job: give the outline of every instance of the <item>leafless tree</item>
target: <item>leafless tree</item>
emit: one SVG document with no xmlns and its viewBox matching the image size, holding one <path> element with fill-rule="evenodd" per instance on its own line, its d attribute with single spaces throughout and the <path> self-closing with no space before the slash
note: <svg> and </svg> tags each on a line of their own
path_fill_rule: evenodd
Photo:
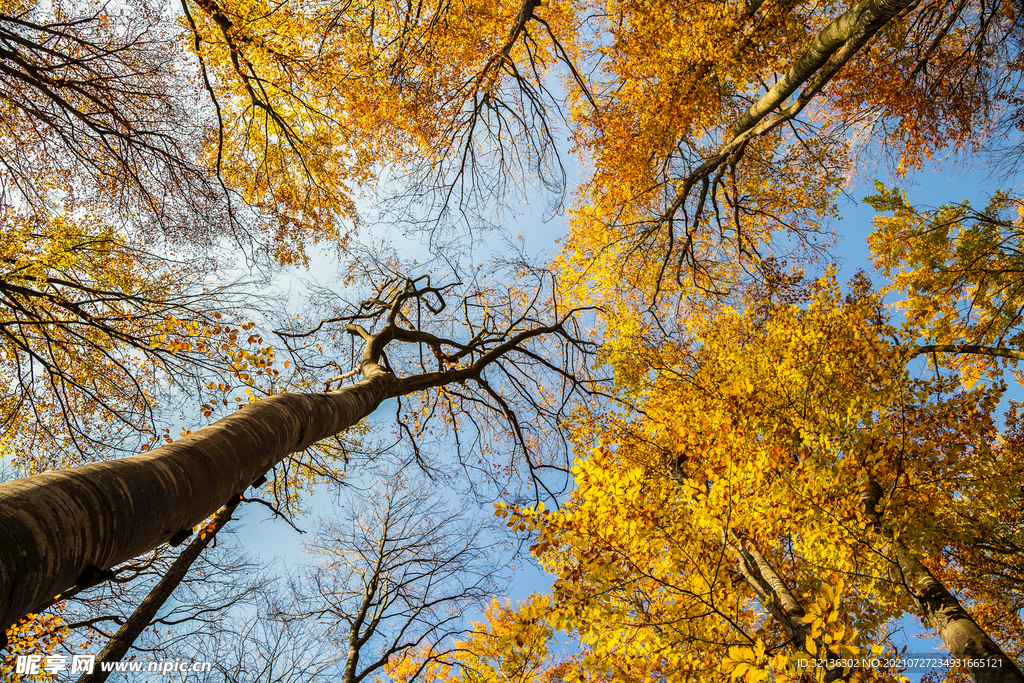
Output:
<svg viewBox="0 0 1024 683">
<path fill-rule="evenodd" d="M 293 621 L 286 622 L 267 618 L 276 608 L 272 592 L 268 591 L 255 609 L 242 611 L 193 636 L 193 645 L 213 666 L 210 672 L 189 673 L 187 680 L 199 683 L 314 683 L 334 681 L 337 670 L 336 648 L 330 643 L 319 639 L 316 624 Z"/>
<path fill-rule="evenodd" d="M 158 614 L 184 580 L 190 569 L 217 534 L 232 517 L 233 513 L 242 499 L 240 497 L 230 502 L 216 514 L 212 520 L 198 535 L 174 560 L 162 574 L 158 582 L 127 619 L 118 620 L 120 628 L 111 635 L 97 657 L 100 662 L 111 662 L 120 661 L 134 645 L 141 634 L 151 626 L 178 623 L 171 618 L 176 608 L 171 610 L 171 614 L 157 619 Z M 109 671 L 97 668 L 79 678 L 79 683 L 103 683 L 109 676 Z M 209 605 L 189 615 L 188 619 L 201 619 L 203 615 L 220 612 L 234 604 L 232 599 L 225 605 L 219 606 Z"/>
<path fill-rule="evenodd" d="M 196 654 L 196 633 L 219 627 L 234 614 L 251 609 L 255 601 L 266 594 L 270 586 L 266 571 L 245 555 L 229 529 L 224 530 L 234 506 L 227 506 L 179 552 L 172 546 L 162 546 L 148 556 L 115 567 L 107 577 L 97 576 L 87 585 L 66 590 L 46 608 L 61 619 L 54 628 L 61 640 L 54 654 L 81 654 L 83 646 L 90 653 L 98 652 L 97 661 L 118 661 L 124 659 L 188 659 Z M 106 674 L 98 666 L 83 681 L 103 681 Z"/>
<path fill-rule="evenodd" d="M 310 386 L 327 374 L 329 387 L 356 381 L 366 351 L 380 349 L 381 366 L 398 375 L 432 378 L 459 373 L 478 365 L 482 371 L 453 382 L 426 386 L 394 396 L 394 439 L 366 449 L 360 464 L 372 463 L 392 446 L 401 448 L 408 461 L 432 478 L 452 479 L 460 472 L 467 488 L 481 500 L 525 496 L 533 500 L 555 499 L 570 480 L 571 447 L 561 427 L 573 410 L 604 393 L 609 378 L 592 372 L 592 357 L 597 345 L 588 340 L 586 310 L 572 309 L 561 301 L 551 273 L 518 258 L 492 264 L 490 272 L 459 272 L 457 264 L 449 264 L 448 285 L 434 286 L 427 274 L 411 281 L 399 275 L 405 267 L 394 254 L 369 251 L 358 255 L 345 280 L 362 284 L 357 301 L 321 286 L 312 292 L 322 317 L 308 318 L 277 332 Z M 565 320 L 565 333 L 547 334 L 539 343 L 510 348 L 500 362 L 479 364 L 493 350 L 515 337 L 526 340 L 527 331 L 550 319 Z M 386 330 L 383 334 L 370 334 L 366 328 Z"/>
<path fill-rule="evenodd" d="M 337 644 L 340 670 L 337 679 L 344 683 L 358 683 L 381 669 L 392 657 L 427 643 L 436 649 L 466 627 L 465 614 L 494 594 L 504 553 L 488 519 L 480 520 L 460 504 L 402 473 L 394 473 L 352 499 L 344 514 L 321 524 L 315 540 L 306 548 L 321 560 L 290 583 L 295 602 L 274 616 L 287 623 L 298 621 L 317 624 L 323 639 Z"/>
</svg>

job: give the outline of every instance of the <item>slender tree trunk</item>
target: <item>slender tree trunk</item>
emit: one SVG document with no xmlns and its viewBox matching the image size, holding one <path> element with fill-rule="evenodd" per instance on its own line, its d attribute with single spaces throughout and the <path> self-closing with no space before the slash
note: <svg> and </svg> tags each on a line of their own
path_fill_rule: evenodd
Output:
<svg viewBox="0 0 1024 683">
<path fill-rule="evenodd" d="M 377 555 L 371 576 L 368 583 L 363 576 L 364 592 L 358 611 L 349 630 L 348 650 L 345 668 L 340 683 L 354 683 L 361 677 L 356 673 L 362 648 L 373 635 L 380 620 L 371 616 L 370 623 L 366 624 L 367 617 L 375 606 L 374 602 L 381 584 L 383 567 L 387 553 L 386 548 L 391 516 L 390 498 L 387 512 L 383 521 L 383 527 L 377 547 Z M 376 607 L 381 607 L 379 602 Z"/>
<path fill-rule="evenodd" d="M 799 650 L 805 650 L 808 629 L 804 619 L 806 612 L 772 567 L 750 543 L 745 544 L 731 533 L 722 532 L 723 542 L 732 553 L 737 565 L 737 569 L 754 592 L 763 606 L 785 630 L 791 639 L 795 648 Z"/>
<path fill-rule="evenodd" d="M 446 308 L 443 288 L 417 287 L 418 280 L 410 280 L 388 301 L 370 302 L 378 306 L 370 317 L 387 316 L 382 330 L 372 335 L 358 324 L 347 324 L 345 329 L 365 340 L 360 383 L 336 391 L 277 395 L 265 398 L 186 437 L 150 453 L 32 476 L 0 485 L 0 640 L 9 626 L 71 585 L 84 585 L 107 574 L 113 566 L 144 553 L 201 522 L 246 489 L 286 456 L 345 430 L 373 412 L 384 400 L 454 383 L 475 382 L 486 388 L 480 373 L 534 339 L 551 334 L 576 344 L 564 326 L 574 312 L 551 324 L 520 330 L 480 331 L 466 344 L 397 326 L 403 304 L 430 295 L 440 302 L 426 307 L 435 314 Z M 398 378 L 378 365 L 387 344 L 396 341 L 427 345 L 438 355 L 440 370 Z M 458 349 L 453 357 L 442 353 L 443 346 Z M 512 322 L 518 328 L 524 318 Z"/>
<path fill-rule="evenodd" d="M 98 662 L 114 662 L 122 660 L 134 642 L 150 624 L 166 601 L 181 582 L 195 561 L 229 519 L 241 500 L 239 496 L 230 501 L 214 518 L 212 531 L 196 538 L 178 556 L 171 565 L 166 573 L 127 620 L 107 643 L 96 658 Z M 86 673 L 78 679 L 77 683 L 103 683 L 109 677 L 110 671 L 104 671 L 99 667 L 95 667 L 93 673 Z"/>
<path fill-rule="evenodd" d="M 969 662 L 978 662 L 977 666 L 964 666 L 977 683 L 1024 683 L 1024 675 L 1017 666 L 973 619 L 961 604 L 899 540 L 886 534 L 881 551 L 886 557 L 894 557 L 902 578 L 902 584 L 920 610 L 922 618 L 939 636 L 947 646 L 951 656 Z M 867 514 L 877 522 L 879 515 L 877 508 L 883 491 L 877 481 L 869 480 L 862 491 L 861 498 Z"/>
<path fill-rule="evenodd" d="M 806 612 L 789 588 L 767 560 L 760 553 L 752 543 L 744 543 L 733 535 L 728 539 L 723 532 L 723 541 L 732 552 L 737 562 L 737 569 L 757 596 L 762 605 L 785 630 L 792 640 L 794 649 L 807 652 L 807 638 L 810 630 L 805 620 Z M 848 681 L 854 670 L 845 671 L 840 667 L 825 667 L 824 682 Z M 831 659 L 841 658 L 819 637 L 814 639 L 816 658 Z"/>
<path fill-rule="evenodd" d="M 71 586 L 91 580 L 101 572 L 164 543 L 180 531 L 191 529 L 239 494 L 283 458 L 350 427 L 374 411 L 387 398 L 445 381 L 441 373 L 413 381 L 399 380 L 372 362 L 363 362 L 364 379 L 355 385 L 327 393 L 277 395 L 265 398 L 186 437 L 145 454 L 36 475 L 0 485 L 0 634 L 27 613 Z"/>
<path fill-rule="evenodd" d="M 806 614 L 805 610 L 771 564 L 763 556 L 753 543 L 743 541 L 730 531 L 723 530 L 721 534 L 723 546 L 731 552 L 736 562 L 736 567 L 763 607 L 782 627 L 790 638 L 796 650 L 806 651 L 809 628 L 805 620 Z M 844 673 L 843 668 L 826 668 L 824 680 L 828 683 L 848 680 L 853 670 Z M 813 640 L 818 657 L 835 659 L 835 654 L 820 637 Z M 670 475 L 678 484 L 683 484 L 684 476 L 681 462 L 678 460 L 669 464 Z"/>
</svg>

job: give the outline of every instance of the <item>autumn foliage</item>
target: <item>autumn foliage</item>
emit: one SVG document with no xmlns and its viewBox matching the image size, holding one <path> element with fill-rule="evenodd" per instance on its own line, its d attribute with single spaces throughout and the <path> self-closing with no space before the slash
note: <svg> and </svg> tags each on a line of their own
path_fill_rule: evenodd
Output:
<svg viewBox="0 0 1024 683">
<path fill-rule="evenodd" d="M 1000 661 L 999 672 L 967 669 L 977 680 L 1024 680 L 1024 413 L 1011 397 L 1024 377 L 1024 200 L 1012 186 L 982 206 L 964 200 L 935 208 L 893 185 L 941 158 L 1016 166 L 1021 156 L 1021 6 L 1008 0 L 512 0 L 440 2 L 189 0 L 127 4 L 0 2 L 0 457 L 30 474 L 106 459 L 176 441 L 159 417 L 169 405 L 196 412 L 205 422 L 283 392 L 314 394 L 361 371 L 405 388 L 398 398 L 397 442 L 431 476 L 452 463 L 426 462 L 421 440 L 441 434 L 454 440 L 452 461 L 481 480 L 509 534 L 529 548 L 552 588 L 517 605 L 496 601 L 462 634 L 404 649 L 393 656 L 385 675 L 401 682 L 897 680 L 898 668 L 806 664 L 897 654 L 904 645 L 899 628 L 918 619 L 957 656 Z M 242 263 L 270 274 L 311 264 L 311 255 L 325 245 L 338 260 L 342 283 L 372 292 L 353 308 L 321 317 L 290 314 L 273 338 L 250 318 L 268 308 L 233 275 Z M 545 266 L 508 263 L 495 285 L 473 264 L 457 262 L 541 185 L 551 208 L 566 211 L 566 234 Z M 866 200 L 877 213 L 869 242 L 875 272 L 842 280 L 831 252 L 841 197 L 872 168 L 889 178 Z M 319 445 L 288 460 L 273 487 L 277 502 L 288 512 L 325 481 L 349 476 L 345 444 Z M 433 262 L 462 275 L 432 286 L 429 274 L 399 272 L 400 258 L 357 246 L 363 225 L 426 237 Z M 66 636 L 59 615 L 34 616 L 8 632 L 9 652 L 51 650 Z M 447 316 L 450 291 L 468 291 L 454 316 L 423 324 L 422 312 Z M 578 182 L 569 183 L 563 160 L 571 153 L 581 162 Z M 351 362 L 325 358 L 350 342 Z M 573 644 L 565 655 L 555 646 L 563 635 Z"/>
</svg>

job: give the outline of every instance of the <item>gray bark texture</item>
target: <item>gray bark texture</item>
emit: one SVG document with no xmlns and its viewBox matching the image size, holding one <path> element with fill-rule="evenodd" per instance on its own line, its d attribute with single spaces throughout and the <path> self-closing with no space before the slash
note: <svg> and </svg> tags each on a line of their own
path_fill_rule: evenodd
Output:
<svg viewBox="0 0 1024 683">
<path fill-rule="evenodd" d="M 738 159 L 751 139 L 765 134 L 797 116 L 817 94 L 885 25 L 913 4 L 914 0 L 861 0 L 825 27 L 812 41 L 808 47 L 780 78 L 775 85 L 748 108 L 737 120 L 716 153 L 687 175 L 682 187 L 665 214 L 666 218 L 675 214 L 690 196 L 690 191 L 700 179 L 706 179 L 728 159 Z"/>
<path fill-rule="evenodd" d="M 1024 677 L 1018 667 L 978 625 L 954 596 L 901 544 L 897 542 L 894 554 L 904 577 L 905 585 L 919 608 L 923 619 L 940 637 L 949 649 L 952 656 L 980 664 L 965 667 L 977 683 L 1024 683 Z"/>
<path fill-rule="evenodd" d="M 906 547 L 899 539 L 883 533 L 882 553 L 894 559 L 902 579 L 903 586 L 913 599 L 925 623 L 936 632 L 948 648 L 950 656 L 979 664 L 963 667 L 978 683 L 1024 683 L 1024 675 L 1017 666 L 973 619 L 959 602 Z M 877 523 L 880 515 L 877 508 L 882 496 L 882 488 L 873 479 L 865 483 L 861 496 L 867 515 Z"/>
<path fill-rule="evenodd" d="M 809 628 L 805 620 L 807 613 L 771 564 L 763 556 L 753 543 L 743 541 L 732 532 L 721 531 L 722 543 L 731 553 L 736 561 L 736 568 L 757 597 L 763 608 L 779 623 L 789 636 L 795 649 L 806 651 Z M 827 683 L 849 680 L 852 671 L 845 671 L 841 668 L 827 668 L 824 679 Z M 683 461 L 678 458 L 669 464 L 670 474 L 677 483 L 682 484 L 684 480 Z M 820 637 L 814 640 L 817 653 L 828 653 L 828 658 L 834 658 L 835 654 Z"/>
<path fill-rule="evenodd" d="M 828 78 L 844 64 L 885 24 L 910 5 L 912 0 L 862 0 L 834 20 L 817 35 L 807 49 L 770 90 L 757 101 L 739 118 L 734 126 L 734 139 L 751 129 L 772 111 L 783 104 L 804 83 L 813 80 L 810 84 L 813 92 L 817 92 Z M 825 68 L 833 58 L 838 63 Z M 804 96 L 809 100 L 813 93 L 808 93 Z"/>
<path fill-rule="evenodd" d="M 732 552 L 737 562 L 737 569 L 757 596 L 764 609 L 784 628 L 796 650 L 807 651 L 807 640 L 810 630 L 805 618 L 807 613 L 789 588 L 771 565 L 751 542 L 745 543 L 733 534 L 726 535 L 723 531 L 723 542 Z M 849 680 L 856 670 L 838 667 L 826 668 L 823 680 L 827 683 Z M 817 655 L 829 659 L 842 658 L 824 642 L 823 637 L 813 639 Z"/>
<path fill-rule="evenodd" d="M 39 474 L 0 485 L 0 633 L 61 592 L 160 545 L 179 532 L 193 528 L 238 495 L 283 458 L 350 427 L 374 411 L 386 399 L 405 392 L 407 385 L 374 363 L 364 362 L 361 382 L 336 391 L 314 394 L 286 394 L 267 397 L 179 440 L 141 455 Z"/>
</svg>

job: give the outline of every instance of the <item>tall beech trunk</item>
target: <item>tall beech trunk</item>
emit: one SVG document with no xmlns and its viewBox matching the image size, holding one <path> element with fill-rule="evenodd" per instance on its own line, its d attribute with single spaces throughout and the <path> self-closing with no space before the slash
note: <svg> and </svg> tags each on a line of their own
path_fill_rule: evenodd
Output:
<svg viewBox="0 0 1024 683">
<path fill-rule="evenodd" d="M 978 662 L 982 665 L 964 667 L 978 683 L 1024 683 L 1024 675 L 1017 666 L 973 619 L 961 604 L 897 538 L 884 534 L 881 551 L 885 556 L 894 558 L 902 576 L 904 586 L 920 610 L 921 617 L 939 636 L 948 648 L 952 657 Z M 879 515 L 877 508 L 883 491 L 877 481 L 867 480 L 860 495 L 867 515 L 877 522 Z"/>
<path fill-rule="evenodd" d="M 153 620 L 194 563 L 220 530 L 230 519 L 241 498 L 236 497 L 217 513 L 213 521 L 213 527 L 209 532 L 194 539 L 178 556 L 173 562 L 166 573 L 98 654 L 96 660 L 102 662 L 116 662 L 122 660 L 132 645 Z M 96 666 L 92 673 L 84 673 L 76 683 L 105 683 L 111 672 Z"/>
<path fill-rule="evenodd" d="M 193 528 L 239 494 L 286 456 L 342 431 L 373 412 L 385 399 L 452 380 L 442 372 L 400 380 L 373 362 L 362 363 L 363 378 L 358 384 L 335 391 L 313 394 L 286 394 L 267 397 L 185 437 L 145 454 L 36 475 L 0 485 L 0 635 L 24 615 L 75 584 L 91 581 L 101 572 L 148 551 L 182 531 Z"/>
<path fill-rule="evenodd" d="M 763 608 L 786 632 L 796 650 L 806 651 L 809 626 L 805 620 L 806 611 L 773 567 L 754 544 L 740 539 L 731 531 L 723 529 L 721 535 L 723 545 L 732 555 L 736 562 L 736 569 L 757 597 Z M 855 671 L 826 667 L 824 680 L 828 683 L 848 680 Z M 827 659 L 838 658 L 820 636 L 813 641 L 818 656 Z M 669 463 L 669 474 L 681 486 L 685 478 L 682 461 L 678 460 Z"/>
<path fill-rule="evenodd" d="M 680 208 L 689 196 L 690 189 L 702 179 L 706 179 L 731 157 L 735 160 L 752 139 L 766 134 L 788 121 L 794 119 L 848 62 L 885 26 L 902 12 L 914 4 L 914 0 L 860 0 L 819 32 L 804 51 L 777 80 L 774 86 L 754 103 L 736 120 L 728 136 L 715 153 L 687 175 L 682 187 L 663 217 L 667 218 Z M 755 9 L 758 3 L 751 3 Z"/>
<path fill-rule="evenodd" d="M 732 553 L 737 563 L 737 570 L 757 596 L 762 605 L 784 629 L 789 636 L 797 650 L 804 650 L 806 646 L 806 638 L 809 630 L 805 621 L 806 612 L 789 589 L 771 566 L 750 542 L 745 544 L 732 533 L 723 531 L 722 536 L 723 543 Z"/>
<path fill-rule="evenodd" d="M 453 383 L 474 383 L 499 405 L 476 401 L 500 412 L 509 425 L 518 430 L 516 417 L 481 375 L 487 367 L 518 353 L 531 360 L 538 357 L 523 345 L 549 334 L 574 347 L 580 342 L 564 328 L 578 311 L 572 310 L 550 324 L 521 328 L 529 318 L 524 312 L 508 319 L 509 328 L 494 327 L 495 318 L 486 316 L 480 329 L 467 322 L 474 336 L 464 343 L 398 325 L 408 322 L 401 307 L 418 300 L 434 315 L 446 309 L 445 287 L 432 287 L 428 275 L 415 279 L 397 279 L 384 286 L 387 296 L 362 302 L 344 329 L 366 342 L 358 369 L 364 378 L 353 386 L 326 392 L 275 395 L 256 402 L 180 440 L 141 455 L 41 474 L 0 485 L 0 641 L 8 627 L 33 609 L 50 604 L 54 596 L 73 585 L 87 585 L 110 574 L 110 569 L 175 537 L 183 538 L 191 529 L 240 494 L 285 457 L 355 425 L 386 400 Z M 440 369 L 399 378 L 379 365 L 390 342 L 414 344 L 431 349 Z M 384 323 L 373 335 L 354 321 Z M 542 359 L 537 365 L 547 370 L 555 367 Z"/>
<path fill-rule="evenodd" d="M 723 532 L 723 542 L 732 553 L 737 562 L 737 569 L 757 597 L 762 606 L 784 629 L 792 641 L 793 647 L 799 651 L 808 651 L 807 642 L 810 629 L 806 621 L 806 612 L 789 588 L 771 565 L 761 554 L 753 543 L 743 541 L 730 532 L 729 537 Z M 827 659 L 842 659 L 820 635 L 813 639 L 816 657 Z M 826 667 L 824 679 L 826 683 L 849 680 L 855 672 L 841 667 Z"/>
</svg>

